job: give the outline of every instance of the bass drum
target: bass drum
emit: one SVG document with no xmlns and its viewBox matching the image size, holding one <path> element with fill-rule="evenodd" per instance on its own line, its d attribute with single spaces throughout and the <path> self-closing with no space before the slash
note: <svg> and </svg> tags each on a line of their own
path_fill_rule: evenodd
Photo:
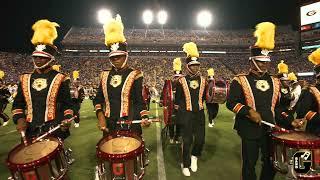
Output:
<svg viewBox="0 0 320 180">
<path fill-rule="evenodd" d="M 222 80 L 218 80 L 212 79 L 213 80 L 209 80 L 208 85 L 206 92 L 206 102 L 209 103 L 213 103 L 224 104 L 226 101 L 229 91 L 229 81 Z"/>
</svg>

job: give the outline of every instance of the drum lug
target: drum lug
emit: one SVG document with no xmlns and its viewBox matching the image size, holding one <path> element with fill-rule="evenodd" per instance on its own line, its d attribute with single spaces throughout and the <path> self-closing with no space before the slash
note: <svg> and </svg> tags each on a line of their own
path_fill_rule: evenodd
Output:
<svg viewBox="0 0 320 180">
<path fill-rule="evenodd" d="M 72 151 L 69 147 L 66 151 L 65 149 L 65 153 L 67 161 L 67 162 L 70 166 L 75 160 L 72 156 Z"/>
</svg>

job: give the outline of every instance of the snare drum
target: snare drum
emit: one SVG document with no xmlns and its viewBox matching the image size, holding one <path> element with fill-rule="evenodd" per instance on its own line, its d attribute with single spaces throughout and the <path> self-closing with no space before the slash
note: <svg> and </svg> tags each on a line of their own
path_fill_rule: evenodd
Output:
<svg viewBox="0 0 320 180">
<path fill-rule="evenodd" d="M 98 160 L 97 173 L 100 180 L 126 179 L 127 180 L 136 180 L 143 179 L 145 172 L 145 168 L 148 164 L 147 155 L 147 151 L 145 147 L 143 139 L 138 135 L 129 131 L 116 131 L 101 139 L 98 143 L 96 147 L 96 153 Z"/>
<path fill-rule="evenodd" d="M 272 134 L 273 144 L 273 152 L 272 156 L 273 164 L 276 170 L 283 174 L 287 174 L 287 177 L 293 177 L 297 179 L 320 179 L 320 137 L 310 134 L 303 132 L 291 132 L 287 133 L 283 132 L 276 132 Z"/>
<path fill-rule="evenodd" d="M 65 179 L 69 167 L 67 161 L 63 147 L 63 143 L 58 139 L 53 137 L 49 137 L 43 140 L 26 146 L 23 144 L 17 145 L 14 149 L 9 152 L 8 157 L 6 161 L 8 167 L 11 172 L 12 178 L 16 180 L 56 180 Z"/>
<path fill-rule="evenodd" d="M 209 80 L 208 85 L 208 87 L 206 91 L 206 101 L 209 103 L 217 103 L 221 104 L 225 103 L 229 92 L 229 85 L 228 81 L 221 80 L 217 80 L 217 82 L 214 78 L 213 80 Z"/>
</svg>

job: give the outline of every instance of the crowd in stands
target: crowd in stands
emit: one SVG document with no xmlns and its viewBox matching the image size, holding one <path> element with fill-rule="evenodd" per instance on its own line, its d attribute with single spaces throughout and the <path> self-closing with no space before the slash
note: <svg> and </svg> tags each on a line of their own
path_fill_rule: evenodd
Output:
<svg viewBox="0 0 320 180">
<path fill-rule="evenodd" d="M 159 44 L 178 43 L 180 44 L 189 41 L 194 41 L 199 44 L 215 44 L 236 45 L 251 45 L 255 42 L 255 38 L 253 36 L 254 29 L 234 30 L 187 30 L 165 29 L 125 29 L 125 36 L 129 44 L 136 43 L 155 43 Z M 72 27 L 61 43 L 66 44 L 73 44 L 71 43 L 80 44 L 88 44 L 92 43 L 101 44 L 104 42 L 104 35 L 102 27 L 100 28 L 82 28 Z M 292 43 L 297 42 L 298 34 L 297 32 L 292 30 L 290 26 L 278 26 L 276 36 L 276 43 L 281 42 Z"/>
<path fill-rule="evenodd" d="M 97 85 L 99 82 L 99 76 L 102 70 L 110 68 L 110 64 L 106 56 L 59 56 L 57 60 L 56 64 L 60 64 L 62 72 L 72 75 L 72 71 L 79 70 L 81 83 L 85 85 Z M 130 56 L 128 62 L 129 65 L 134 68 L 143 71 L 145 83 L 150 86 L 155 86 L 159 91 L 162 87 L 165 79 L 170 79 L 174 73 L 172 67 L 173 57 L 155 56 Z M 248 72 L 249 66 L 248 54 L 225 54 L 223 55 L 201 58 L 201 72 L 204 76 L 207 74 L 206 70 L 211 67 L 214 68 L 216 77 L 228 80 L 232 79 L 235 74 Z M 20 74 L 27 72 L 31 72 L 33 69 L 33 65 L 31 56 L 26 54 L 18 54 L 14 53 L 0 52 L 0 69 L 6 73 L 5 77 L 5 81 L 9 83 L 16 83 Z M 312 71 L 312 64 L 307 61 L 307 55 L 304 55 L 299 58 L 293 53 L 277 53 L 272 56 L 271 72 L 276 74 L 277 68 L 277 64 L 283 59 L 289 66 L 289 72 L 303 72 Z"/>
</svg>

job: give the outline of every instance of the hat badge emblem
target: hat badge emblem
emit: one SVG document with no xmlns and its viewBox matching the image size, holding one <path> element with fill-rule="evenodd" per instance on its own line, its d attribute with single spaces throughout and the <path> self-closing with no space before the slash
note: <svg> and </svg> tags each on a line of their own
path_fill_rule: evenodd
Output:
<svg viewBox="0 0 320 180">
<path fill-rule="evenodd" d="M 261 54 L 266 55 L 264 56 L 268 56 L 269 52 L 267 49 L 263 49 L 261 52 Z"/>
<path fill-rule="evenodd" d="M 42 45 L 37 45 L 36 47 L 36 51 L 42 51 L 46 49 L 46 45 L 44 45 L 40 44 Z"/>
<path fill-rule="evenodd" d="M 112 50 L 110 51 L 117 51 L 119 48 L 119 43 L 116 43 L 112 44 L 110 49 Z"/>
</svg>

